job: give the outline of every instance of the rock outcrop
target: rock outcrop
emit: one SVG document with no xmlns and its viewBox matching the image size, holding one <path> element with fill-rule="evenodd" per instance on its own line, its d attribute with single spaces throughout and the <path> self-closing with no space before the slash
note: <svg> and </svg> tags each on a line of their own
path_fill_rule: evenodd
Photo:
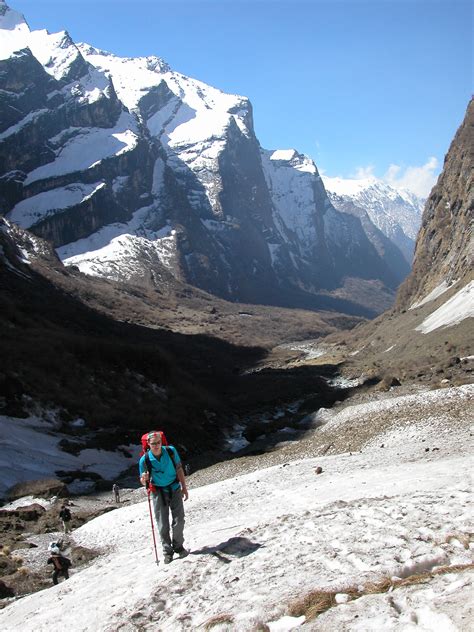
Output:
<svg viewBox="0 0 474 632">
<path fill-rule="evenodd" d="M 417 241 L 413 268 L 411 273 L 399 290 L 396 304 L 398 309 L 406 309 L 423 300 L 433 292 L 440 292 L 457 282 L 460 290 L 473 276 L 474 242 L 472 227 L 474 212 L 474 158 L 473 154 L 474 138 L 474 99 L 469 102 L 465 117 L 452 142 L 445 158 L 443 170 L 427 201 Z"/>
</svg>

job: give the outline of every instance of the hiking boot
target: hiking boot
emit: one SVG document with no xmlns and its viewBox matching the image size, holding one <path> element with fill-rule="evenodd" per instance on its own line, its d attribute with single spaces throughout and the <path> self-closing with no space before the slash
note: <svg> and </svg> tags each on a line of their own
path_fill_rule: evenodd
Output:
<svg viewBox="0 0 474 632">
<path fill-rule="evenodd" d="M 175 549 L 175 553 L 177 554 L 180 559 L 184 558 L 189 555 L 189 551 L 183 547 L 180 549 Z"/>
<path fill-rule="evenodd" d="M 172 562 L 173 558 L 173 554 L 165 554 L 164 557 L 164 564 L 168 564 Z"/>
</svg>

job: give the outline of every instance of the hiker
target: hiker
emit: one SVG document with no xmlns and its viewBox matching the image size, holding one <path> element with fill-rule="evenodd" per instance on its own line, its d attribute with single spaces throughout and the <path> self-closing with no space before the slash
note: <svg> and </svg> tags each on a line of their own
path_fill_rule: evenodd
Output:
<svg viewBox="0 0 474 632">
<path fill-rule="evenodd" d="M 62 521 L 64 533 L 67 534 L 70 530 L 70 522 L 72 517 L 71 513 L 69 509 L 66 505 L 62 505 L 61 509 L 59 513 L 59 516 Z"/>
<path fill-rule="evenodd" d="M 54 585 L 58 585 L 58 578 L 61 574 L 66 580 L 69 579 L 69 574 L 68 569 L 71 565 L 70 560 L 62 555 L 58 546 L 53 542 L 49 547 L 51 554 L 47 561 L 48 564 L 53 564 L 54 570 L 53 569 L 52 580 Z"/>
<path fill-rule="evenodd" d="M 116 503 L 120 503 L 120 489 L 117 483 L 114 483 L 112 489 Z"/>
<path fill-rule="evenodd" d="M 175 552 L 181 559 L 190 553 L 183 547 L 184 538 L 183 533 L 185 520 L 183 500 L 188 500 L 188 492 L 182 465 L 178 453 L 174 446 L 162 446 L 162 434 L 156 430 L 147 434 L 147 447 L 149 448 L 141 458 L 139 462 L 140 482 L 148 488 L 152 496 L 154 510 L 162 545 L 165 564 L 171 563 Z M 169 514 L 171 510 L 172 520 L 172 538 L 170 534 Z"/>
</svg>

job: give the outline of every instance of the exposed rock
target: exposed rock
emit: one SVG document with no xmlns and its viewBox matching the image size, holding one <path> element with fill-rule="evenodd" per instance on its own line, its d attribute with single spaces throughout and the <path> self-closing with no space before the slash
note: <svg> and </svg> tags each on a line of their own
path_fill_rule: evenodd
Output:
<svg viewBox="0 0 474 632">
<path fill-rule="evenodd" d="M 4 581 L 0 580 L 0 599 L 3 599 L 13 597 L 15 593 L 11 587 L 7 585 Z"/>
<path fill-rule="evenodd" d="M 22 520 L 30 521 L 34 521 L 38 520 L 43 513 L 47 510 L 41 505 L 36 503 L 30 505 L 21 507 L 11 510 L 0 509 L 0 518 L 16 517 Z"/>
<path fill-rule="evenodd" d="M 411 273 L 399 290 L 396 306 L 398 310 L 407 309 L 417 301 L 424 299 L 430 292 L 445 282 L 447 287 L 466 276 L 472 269 L 474 250 L 474 238 L 471 225 L 474 212 L 474 156 L 472 150 L 474 139 L 473 133 L 474 123 L 474 99 L 471 99 L 463 122 L 455 135 L 445 159 L 443 170 L 427 201 L 422 220 L 422 225 L 417 239 L 413 269 Z"/>
<path fill-rule="evenodd" d="M 67 486 L 62 481 L 52 478 L 47 479 L 33 480 L 18 483 L 9 489 L 6 495 L 8 499 L 12 501 L 30 495 L 45 498 L 52 498 L 53 496 L 62 497 L 67 497 L 69 494 Z"/>
</svg>

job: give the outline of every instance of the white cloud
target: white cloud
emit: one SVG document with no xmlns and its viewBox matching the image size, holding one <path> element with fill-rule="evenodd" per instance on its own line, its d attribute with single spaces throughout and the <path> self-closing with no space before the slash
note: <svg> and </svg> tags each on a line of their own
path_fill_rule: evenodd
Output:
<svg viewBox="0 0 474 632">
<path fill-rule="evenodd" d="M 373 165 L 368 165 L 364 167 L 363 166 L 359 167 L 356 168 L 355 173 L 351 175 L 351 178 L 353 178 L 357 180 L 362 179 L 368 179 L 374 177 L 375 177 L 374 170 L 375 169 Z"/>
<path fill-rule="evenodd" d="M 386 183 L 397 189 L 407 189 L 420 197 L 426 198 L 429 194 L 436 181 L 438 174 L 438 160 L 434 157 L 430 157 L 424 165 L 420 166 L 409 166 L 403 169 L 400 165 L 391 164 L 382 178 Z"/>
</svg>

